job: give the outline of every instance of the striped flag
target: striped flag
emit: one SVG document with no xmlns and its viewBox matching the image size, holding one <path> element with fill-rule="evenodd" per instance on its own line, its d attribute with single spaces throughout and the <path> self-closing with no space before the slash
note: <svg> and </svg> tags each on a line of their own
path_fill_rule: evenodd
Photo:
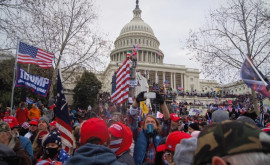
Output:
<svg viewBox="0 0 270 165">
<path fill-rule="evenodd" d="M 127 51 L 127 57 L 131 57 L 131 52 L 129 51 Z"/>
<path fill-rule="evenodd" d="M 115 89 L 115 91 L 112 90 L 111 100 L 112 102 L 117 104 L 121 104 L 128 100 L 129 89 L 130 83 L 129 85 L 130 77 L 130 65 L 129 60 L 128 58 L 118 70 L 116 73 L 116 80 L 117 81 L 113 82 L 112 83 L 112 89 Z M 116 88 L 113 88 L 114 87 L 114 83 L 115 83 Z"/>
<path fill-rule="evenodd" d="M 28 45 L 22 42 L 19 43 L 18 58 L 18 63 L 28 64 L 32 64 L 39 65 L 39 66 L 44 69 L 53 67 L 52 66 L 52 61 L 54 57 L 54 54 L 50 53 L 47 52 L 39 48 L 37 48 L 33 46 Z"/>
<path fill-rule="evenodd" d="M 73 146 L 73 142 L 72 137 L 73 137 L 72 132 L 71 119 L 69 115 L 68 108 L 68 104 L 66 100 L 65 96 L 63 92 L 63 86 L 61 81 L 60 70 L 58 70 L 57 90 L 57 98 L 56 107 L 54 112 L 55 114 L 55 119 L 57 123 L 56 125 L 60 133 L 62 141 L 62 147 L 68 152 L 72 150 Z"/>
</svg>

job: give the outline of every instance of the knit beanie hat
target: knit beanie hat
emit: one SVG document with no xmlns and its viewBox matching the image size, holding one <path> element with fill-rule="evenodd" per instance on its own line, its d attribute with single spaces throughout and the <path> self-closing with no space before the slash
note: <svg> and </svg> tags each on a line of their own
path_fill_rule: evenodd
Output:
<svg viewBox="0 0 270 165">
<path fill-rule="evenodd" d="M 241 116 L 237 118 L 237 120 L 244 121 L 254 125 L 256 125 L 255 121 L 249 117 L 245 116 Z"/>
<path fill-rule="evenodd" d="M 168 135 L 165 145 L 166 145 L 166 150 L 173 151 L 174 153 L 176 145 L 182 141 L 180 140 L 187 138 L 191 138 L 191 135 L 188 134 L 183 132 L 177 131 L 176 131 L 172 132 L 172 133 Z"/>
<path fill-rule="evenodd" d="M 178 165 L 191 165 L 194 155 L 194 153 L 197 147 L 197 138 L 194 137 L 190 138 L 181 140 L 180 144 L 177 144 L 175 150 L 175 152 L 173 158 L 175 164 Z"/>
<path fill-rule="evenodd" d="M 110 142 L 110 144 L 109 148 L 110 148 L 116 153 L 116 157 L 117 156 L 121 154 L 125 151 L 127 151 L 130 147 L 132 143 L 132 132 L 130 128 L 123 124 L 119 122 L 115 122 L 117 123 L 112 124 L 109 129 L 110 134 L 113 136 Z"/>
<path fill-rule="evenodd" d="M 43 140 L 42 146 L 45 147 L 47 147 L 45 146 L 49 143 L 55 143 L 59 145 L 60 148 L 62 144 L 61 139 L 61 137 L 59 132 L 55 130 L 55 131 L 50 132 L 48 135 L 43 138 L 44 142 Z"/>
<path fill-rule="evenodd" d="M 218 123 L 221 122 L 225 120 L 229 120 L 229 115 L 226 111 L 222 110 L 217 110 L 213 112 L 212 115 L 212 120 L 214 123 Z"/>
<path fill-rule="evenodd" d="M 81 128 L 80 135 L 80 142 L 82 145 L 86 143 L 88 139 L 92 137 L 96 137 L 99 138 L 104 144 L 109 138 L 109 133 L 108 128 L 104 120 L 97 118 L 93 118 L 89 119 L 83 123 Z"/>
<path fill-rule="evenodd" d="M 45 116 L 43 116 L 39 118 L 38 122 L 40 121 L 44 121 L 48 124 L 46 125 L 49 126 L 49 119 Z"/>
</svg>

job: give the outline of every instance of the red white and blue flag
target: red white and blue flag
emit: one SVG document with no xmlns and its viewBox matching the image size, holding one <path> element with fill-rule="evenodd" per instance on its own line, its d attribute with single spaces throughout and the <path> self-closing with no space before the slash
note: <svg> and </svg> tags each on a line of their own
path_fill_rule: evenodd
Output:
<svg viewBox="0 0 270 165">
<path fill-rule="evenodd" d="M 128 58 L 118 70 L 116 73 L 115 77 L 113 77 L 112 84 L 112 91 L 111 100 L 112 102 L 117 104 L 121 104 L 128 100 L 129 89 L 130 83 L 130 63 Z"/>
<path fill-rule="evenodd" d="M 45 69 L 53 67 L 52 66 L 52 62 L 54 58 L 54 54 L 53 53 L 49 53 L 39 48 L 32 46 L 26 44 L 22 42 L 19 43 L 18 57 L 17 59 L 18 63 L 28 64 L 32 64 L 39 65 L 40 67 Z"/>
<path fill-rule="evenodd" d="M 243 64 L 240 72 L 240 76 L 247 86 L 263 95 L 264 96 L 270 98 L 270 93 L 267 88 L 268 85 L 269 88 L 269 84 L 270 84 L 266 77 L 254 66 L 254 67 L 258 72 L 262 78 L 267 84 L 267 87 L 264 83 L 257 74 L 255 70 L 253 69 L 251 65 L 248 61 L 247 59 L 246 59 Z"/>
<path fill-rule="evenodd" d="M 58 69 L 57 91 L 57 98 L 55 112 L 54 110 L 55 115 L 55 119 L 57 123 L 56 125 L 60 133 L 62 140 L 62 146 L 68 153 L 73 147 L 73 141 L 72 136 L 73 138 L 72 131 L 71 118 L 70 118 L 68 110 L 68 104 L 66 100 L 65 96 L 63 92 L 63 86 L 61 80 L 60 72 Z"/>
</svg>

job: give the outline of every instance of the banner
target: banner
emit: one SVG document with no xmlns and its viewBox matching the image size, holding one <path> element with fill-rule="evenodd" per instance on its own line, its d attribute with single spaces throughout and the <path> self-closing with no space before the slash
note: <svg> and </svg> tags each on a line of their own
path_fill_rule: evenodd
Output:
<svg viewBox="0 0 270 165">
<path fill-rule="evenodd" d="M 52 81 L 47 78 L 42 77 L 32 74 L 30 74 L 23 70 L 22 68 L 18 67 L 17 72 L 16 87 L 21 87 L 25 86 L 29 88 L 34 92 L 41 96 L 46 97 L 50 87 L 51 82 Z"/>
</svg>

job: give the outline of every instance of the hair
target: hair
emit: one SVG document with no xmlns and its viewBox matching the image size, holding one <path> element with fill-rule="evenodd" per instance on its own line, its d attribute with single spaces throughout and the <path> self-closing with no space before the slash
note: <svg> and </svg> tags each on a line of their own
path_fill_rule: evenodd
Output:
<svg viewBox="0 0 270 165">
<path fill-rule="evenodd" d="M 102 145 L 103 144 L 101 139 L 97 137 L 89 137 L 91 138 L 87 139 L 86 143 L 89 143 L 98 145 Z"/>
<path fill-rule="evenodd" d="M 223 157 L 223 160 L 228 162 L 232 164 L 243 165 L 249 164 L 258 165 L 269 165 L 270 159 L 270 153 L 256 152 L 252 152 L 250 153 L 245 153 L 233 155 L 231 155 Z"/>
<path fill-rule="evenodd" d="M 148 116 L 147 116 L 143 122 L 143 127 L 144 129 L 146 119 L 150 117 L 151 118 L 155 120 L 157 127 L 157 131 L 156 129 L 157 133 L 160 133 L 161 131 L 161 125 L 155 116 L 150 115 Z"/>
</svg>

